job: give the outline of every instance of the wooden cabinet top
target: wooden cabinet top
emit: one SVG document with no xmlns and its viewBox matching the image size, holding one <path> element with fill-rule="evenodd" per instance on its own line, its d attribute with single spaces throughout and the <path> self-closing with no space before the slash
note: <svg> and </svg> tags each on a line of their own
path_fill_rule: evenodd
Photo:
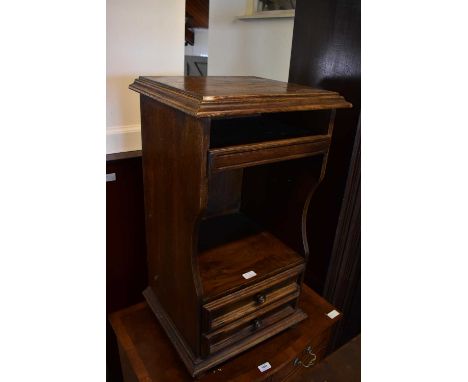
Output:
<svg viewBox="0 0 468 382">
<path fill-rule="evenodd" d="M 196 117 L 214 117 L 246 115 L 258 113 L 332 109 L 353 107 L 352 105 L 336 92 L 313 88 L 306 86 L 256 77 L 228 76 L 190 77 L 176 76 L 172 77 L 144 76 L 135 80 L 128 88 Z"/>
</svg>

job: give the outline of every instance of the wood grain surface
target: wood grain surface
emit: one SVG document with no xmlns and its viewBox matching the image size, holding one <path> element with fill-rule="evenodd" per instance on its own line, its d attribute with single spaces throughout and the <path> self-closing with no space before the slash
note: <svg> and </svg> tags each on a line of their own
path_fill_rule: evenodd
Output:
<svg viewBox="0 0 468 382">
<path fill-rule="evenodd" d="M 290 382 L 361 382 L 361 336 L 358 335 L 326 358 L 319 364 L 315 367 L 310 369 L 304 369 L 301 373 L 297 373 L 286 381 Z"/>
<path fill-rule="evenodd" d="M 246 382 L 272 380 L 279 381 L 301 372 L 303 368 L 294 364 L 296 358 L 304 360 L 306 347 L 311 346 L 313 351 L 317 356 L 317 362 L 324 357 L 331 328 L 340 320 L 341 315 L 331 320 L 326 314 L 335 308 L 328 303 L 309 288 L 305 287 L 301 297 L 301 308 L 309 317 L 296 326 L 284 331 L 276 336 L 259 345 L 216 367 L 198 379 L 203 382 L 223 382 L 227 381 Z M 125 381 L 182 382 L 194 380 L 188 373 L 179 356 L 146 303 L 142 303 L 113 314 L 110 319 L 118 340 L 123 367 L 126 374 Z M 259 372 L 257 366 L 265 362 L 269 362 L 273 368 L 263 373 Z"/>
<path fill-rule="evenodd" d="M 195 259 L 197 238 L 195 228 L 206 206 L 206 153 L 208 149 L 208 127 L 205 120 L 197 119 L 142 95 L 141 102 L 143 168 L 148 270 L 149 285 L 193 353 L 198 354 L 199 350 L 200 307 L 202 291 Z"/>
<path fill-rule="evenodd" d="M 140 93 L 148 271 L 149 286 L 144 293 L 145 298 L 192 376 L 197 376 L 302 321 L 308 316 L 298 306 L 305 266 L 309 253 L 307 230 L 307 217 L 309 202 L 325 173 L 336 108 L 351 107 L 338 93 L 254 77 L 140 77 L 130 87 Z M 280 111 L 289 113 L 266 114 Z"/>
<path fill-rule="evenodd" d="M 266 112 L 313 110 L 348 108 L 353 106 L 337 93 L 295 84 L 255 77 L 218 77 L 214 76 L 202 77 L 173 77 L 141 76 L 130 85 L 131 89 L 165 104 L 191 115 L 198 117 L 215 117 L 252 114 Z"/>
<path fill-rule="evenodd" d="M 255 225 L 247 218 L 241 214 L 234 214 L 203 222 L 200 228 L 200 239 L 201 245 L 198 257 L 200 276 L 203 285 L 204 301 L 208 302 L 220 296 L 235 292 L 241 288 L 261 281 L 282 271 L 304 263 L 304 259 L 268 232 Z M 253 270 L 257 275 L 246 280 L 242 275 Z M 216 239 L 216 243 L 212 244 L 212 239 Z"/>
</svg>

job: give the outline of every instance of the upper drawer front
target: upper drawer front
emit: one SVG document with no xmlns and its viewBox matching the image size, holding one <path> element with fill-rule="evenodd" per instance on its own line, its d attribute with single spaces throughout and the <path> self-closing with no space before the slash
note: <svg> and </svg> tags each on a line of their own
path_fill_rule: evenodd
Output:
<svg viewBox="0 0 468 382">
<path fill-rule="evenodd" d="M 208 151 L 210 171 L 215 172 L 231 169 L 242 168 L 262 164 L 300 158 L 324 153 L 328 150 L 331 140 L 330 136 L 322 135 L 318 136 L 311 136 L 251 144 L 240 145 L 220 148 L 211 149 Z"/>
<path fill-rule="evenodd" d="M 211 302 L 203 306 L 203 326 L 204 332 L 214 330 L 247 316 L 253 317 L 257 315 L 263 314 L 289 301 L 296 299 L 299 294 L 299 290 L 298 277 L 304 268 L 303 264 L 297 266 L 263 281 L 222 298 Z"/>
</svg>

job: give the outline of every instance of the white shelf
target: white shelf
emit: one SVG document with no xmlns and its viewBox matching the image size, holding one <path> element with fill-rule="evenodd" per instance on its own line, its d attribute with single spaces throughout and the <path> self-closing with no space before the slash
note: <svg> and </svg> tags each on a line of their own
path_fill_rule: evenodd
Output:
<svg viewBox="0 0 468 382">
<path fill-rule="evenodd" d="M 294 18 L 295 14 L 295 10 L 279 10 L 277 11 L 271 11 L 257 12 L 251 15 L 247 15 L 237 16 L 237 19 L 242 20 L 266 19 L 277 18 Z"/>
</svg>

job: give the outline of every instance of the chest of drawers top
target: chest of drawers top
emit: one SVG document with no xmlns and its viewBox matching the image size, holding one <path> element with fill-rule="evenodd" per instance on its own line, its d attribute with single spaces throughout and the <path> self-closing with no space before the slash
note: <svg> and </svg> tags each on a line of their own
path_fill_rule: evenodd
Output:
<svg viewBox="0 0 468 382">
<path fill-rule="evenodd" d="M 307 86 L 248 76 L 219 77 L 215 76 L 203 77 L 163 76 L 141 76 L 130 85 L 130 89 L 196 117 L 216 117 L 245 115 L 262 112 L 278 112 L 350 108 L 352 105 L 336 92 L 311 88 Z"/>
</svg>

